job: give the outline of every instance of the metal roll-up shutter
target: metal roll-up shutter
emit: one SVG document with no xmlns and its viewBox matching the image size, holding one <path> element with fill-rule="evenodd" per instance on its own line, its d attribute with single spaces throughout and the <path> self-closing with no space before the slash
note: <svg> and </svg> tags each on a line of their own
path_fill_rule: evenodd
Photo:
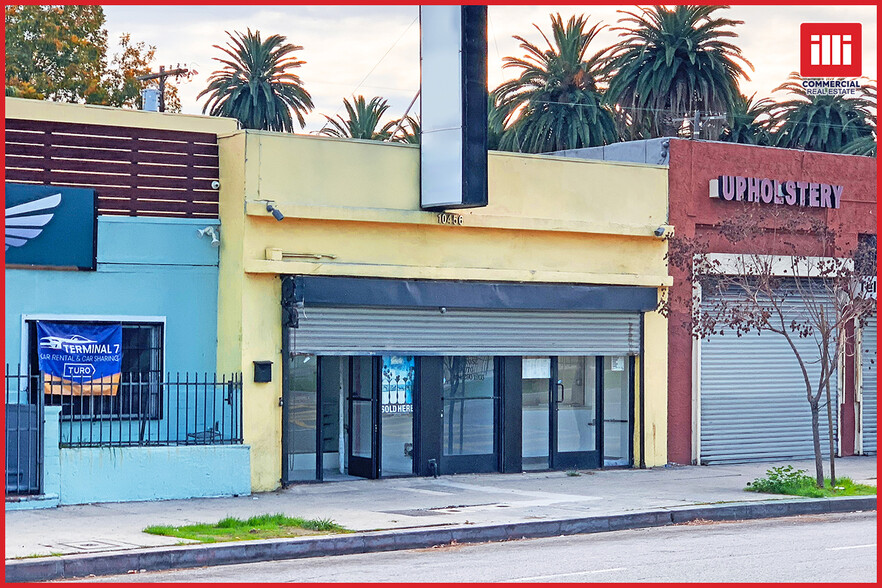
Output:
<svg viewBox="0 0 882 588">
<path fill-rule="evenodd" d="M 295 352 L 330 355 L 384 354 L 431 355 L 464 355 L 487 354 L 504 356 L 533 355 L 634 355 L 640 352 L 640 313 L 520 311 L 450 309 L 443 313 L 438 309 L 375 308 L 353 307 L 308 307 L 298 311 L 298 326 L 289 330 L 290 349 Z"/>
<path fill-rule="evenodd" d="M 747 334 L 739 337 L 732 331 L 700 341 L 700 458 L 702 463 L 728 463 L 791 458 L 810 458 L 814 457 L 811 424 L 811 411 L 807 400 L 803 375 L 795 355 L 782 335 L 769 332 Z M 807 365 L 807 371 L 812 382 L 817 382 L 821 368 L 814 362 L 818 356 L 817 346 L 812 338 L 795 338 L 795 343 Z M 821 446 L 825 455 L 829 452 L 827 415 L 824 396 L 822 395 L 820 421 Z M 786 316 L 798 320 L 803 310 L 797 299 L 787 305 Z M 834 407 L 834 438 L 836 434 L 837 381 L 835 372 L 830 381 Z M 704 302 L 712 306 L 717 298 L 708 297 Z"/>
<path fill-rule="evenodd" d="M 877 351 L 877 323 L 875 316 L 862 328 L 861 347 L 862 421 L 862 452 L 875 454 L 877 450 L 877 382 L 876 373 Z"/>
</svg>

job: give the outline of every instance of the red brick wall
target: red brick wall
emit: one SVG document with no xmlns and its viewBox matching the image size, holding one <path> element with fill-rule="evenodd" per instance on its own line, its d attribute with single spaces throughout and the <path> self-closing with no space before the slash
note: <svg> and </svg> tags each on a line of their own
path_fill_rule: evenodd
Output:
<svg viewBox="0 0 882 588">
<path fill-rule="evenodd" d="M 849 249 L 855 245 L 859 233 L 876 233 L 876 158 L 848 156 L 730 144 L 672 139 L 670 147 L 669 191 L 669 221 L 679 236 L 707 235 L 713 251 L 723 253 L 739 253 L 738 249 L 721 238 L 715 239 L 713 226 L 735 215 L 743 203 L 709 198 L 709 181 L 720 175 L 735 175 L 783 180 L 788 179 L 842 185 L 844 189 L 840 209 L 805 209 L 805 213 L 823 219 L 841 235 L 839 246 Z M 683 314 L 672 314 L 669 325 L 668 414 L 668 461 L 687 465 L 692 459 L 692 340 Z M 853 444 L 854 427 L 853 410 L 844 410 L 842 436 L 844 454 Z M 808 255 L 823 255 L 820 244 L 809 236 L 792 235 Z M 673 268 L 674 288 L 687 288 L 684 275 Z M 844 400 L 853 402 L 854 390 L 846 390 Z M 770 244 L 770 254 L 781 253 Z"/>
</svg>

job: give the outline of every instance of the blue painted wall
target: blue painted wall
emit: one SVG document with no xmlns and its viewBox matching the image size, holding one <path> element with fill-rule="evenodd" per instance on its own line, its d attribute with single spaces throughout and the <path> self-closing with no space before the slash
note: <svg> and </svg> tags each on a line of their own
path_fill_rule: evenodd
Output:
<svg viewBox="0 0 882 588">
<path fill-rule="evenodd" d="M 81 504 L 95 502 L 115 502 L 241 495 L 250 495 L 250 447 L 243 445 L 230 446 L 146 447 L 61 449 L 59 458 L 60 466 L 59 504 Z"/>
<path fill-rule="evenodd" d="M 217 329 L 218 248 L 212 247 L 209 238 L 197 236 L 197 229 L 220 224 L 215 220 L 103 216 L 98 218 L 97 271 L 66 271 L 11 269 L 6 271 L 6 360 L 14 370 L 21 361 L 23 315 L 72 315 L 102 317 L 165 317 L 164 372 L 213 374 L 216 365 Z M 60 431 L 62 443 L 80 437 L 107 440 L 112 427 L 116 432 L 115 439 L 139 434 L 137 422 L 132 426 L 127 420 L 96 423 L 78 419 L 59 422 L 56 409 L 47 409 L 47 459 L 55 466 L 48 468 L 44 490 L 60 497 L 63 504 L 73 503 L 215 496 L 250 492 L 249 448 L 245 446 L 157 447 L 58 449 Z M 164 388 L 162 418 L 148 421 L 149 431 L 169 433 L 185 440 L 188 433 L 206 430 L 218 419 L 228 437 L 234 407 L 225 401 L 222 388 L 206 407 L 205 387 L 185 401 L 176 387 Z"/>
<path fill-rule="evenodd" d="M 218 224 L 218 220 L 101 216 L 98 220 L 97 271 L 6 270 L 6 362 L 14 367 L 21 362 L 21 316 L 31 314 L 166 316 L 165 345 L 165 371 L 214 372 L 216 364 L 216 338 L 218 271 L 218 248 L 212 247 L 208 238 L 200 238 L 195 232 L 201 227 Z"/>
</svg>

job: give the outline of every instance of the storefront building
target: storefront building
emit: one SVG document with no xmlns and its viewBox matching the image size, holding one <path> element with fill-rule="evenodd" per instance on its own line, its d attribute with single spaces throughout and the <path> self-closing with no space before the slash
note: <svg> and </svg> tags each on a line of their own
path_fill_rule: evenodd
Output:
<svg viewBox="0 0 882 588">
<path fill-rule="evenodd" d="M 801 370 L 785 338 L 772 333 L 737 336 L 732 333 L 696 340 L 689 334 L 689 316 L 680 311 L 669 316 L 668 460 L 673 463 L 724 463 L 813 457 L 810 413 Z M 722 224 L 735 221 L 746 202 L 728 201 L 719 194 L 719 180 L 754 179 L 785 180 L 816 187 L 817 202 L 809 200 L 794 210 L 835 230 L 837 250 L 848 253 L 861 242 L 876 242 L 876 159 L 872 158 L 722 143 L 665 138 L 569 152 L 570 156 L 661 164 L 669 167 L 670 221 L 678 235 L 707 241 L 710 253 L 723 264 L 755 249 L 754 244 L 734 244 L 719 235 Z M 847 349 L 831 379 L 835 447 L 839 455 L 872 454 L 876 452 L 876 316 L 860 329 L 849 329 Z M 768 241 L 768 256 L 792 255 L 790 245 L 796 243 L 805 256 L 820 258 L 830 255 L 819 236 L 768 225 L 779 236 Z M 818 352 L 811 338 L 797 338 L 795 343 L 807 361 L 811 381 L 818 380 Z M 684 272 L 672 267 L 672 296 L 689 297 L 692 286 Z M 799 321 L 805 304 L 797 297 L 787 300 L 789 316 Z M 822 407 L 821 447 L 828 447 L 826 407 Z M 699 293 L 703 305 L 713 306 L 713 295 Z M 756 204 L 758 212 L 784 203 Z"/>
<path fill-rule="evenodd" d="M 236 121 L 6 98 L 6 247 L 5 350 L 7 508 L 248 493 L 249 452 L 234 421 L 241 409 L 239 382 L 232 377 L 224 384 L 216 380 L 218 249 L 196 231 L 217 230 L 217 135 L 236 130 Z M 43 363 L 43 358 L 72 347 L 102 346 L 91 334 L 107 329 L 118 329 L 117 351 L 110 352 L 117 364 L 109 384 L 77 374 L 91 374 L 95 364 L 83 350 L 80 363 L 64 363 L 58 380 Z M 52 327 L 55 334 L 43 336 L 40 329 Z"/>
<path fill-rule="evenodd" d="M 270 490 L 282 484 L 354 476 L 367 477 L 659 465 L 667 462 L 667 326 L 655 311 L 660 293 L 671 284 L 664 262 L 666 243 L 655 234 L 667 223 L 667 171 L 659 166 L 603 163 L 491 152 L 489 156 L 489 206 L 468 211 L 436 213 L 419 210 L 419 149 L 407 145 L 242 131 L 220 139 L 220 212 L 224 235 L 221 245 L 218 315 L 218 369 L 244 372 L 244 439 L 251 448 L 252 490 Z"/>
</svg>

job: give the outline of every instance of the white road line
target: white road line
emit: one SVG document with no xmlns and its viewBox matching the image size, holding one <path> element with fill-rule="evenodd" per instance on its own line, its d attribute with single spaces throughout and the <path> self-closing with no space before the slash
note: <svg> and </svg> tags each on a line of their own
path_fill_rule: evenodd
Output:
<svg viewBox="0 0 882 588">
<path fill-rule="evenodd" d="M 848 546 L 836 547 L 826 548 L 826 550 L 836 551 L 837 550 L 843 550 L 863 548 L 875 548 L 877 544 L 872 544 L 860 545 L 852 546 Z"/>
<path fill-rule="evenodd" d="M 547 575 L 522 578 L 507 580 L 503 580 L 503 582 L 529 582 L 539 580 L 558 578 L 572 576 L 621 571 L 627 568 L 608 568 L 610 569 L 590 570 L 577 572 Z"/>
</svg>

